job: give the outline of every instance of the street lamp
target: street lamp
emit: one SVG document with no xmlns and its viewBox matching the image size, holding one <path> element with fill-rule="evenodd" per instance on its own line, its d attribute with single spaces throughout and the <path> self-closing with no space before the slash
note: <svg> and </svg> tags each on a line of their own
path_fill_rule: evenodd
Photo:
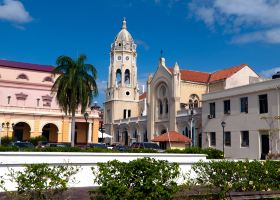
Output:
<svg viewBox="0 0 280 200">
<path fill-rule="evenodd" d="M 221 124 L 223 131 L 223 156 L 224 154 L 224 138 L 225 136 L 224 131 L 225 125 L 226 127 L 226 122 L 222 121 Z"/>
<path fill-rule="evenodd" d="M 195 132 L 195 128 L 194 129 L 194 130 L 193 132 L 193 127 L 196 127 L 195 126 L 194 123 L 194 116 L 196 113 L 194 109 L 194 104 L 192 103 L 190 104 L 189 105 L 190 114 L 191 120 L 190 119 L 191 123 L 190 128 L 190 133 L 192 134 L 190 134 L 192 141 L 192 146 L 195 146 L 196 140 Z"/>
<path fill-rule="evenodd" d="M 86 143 L 88 143 L 88 121 L 87 123 L 89 116 L 89 115 L 86 111 L 84 114 L 84 118 L 86 121 L 86 139 L 87 139 Z"/>
</svg>

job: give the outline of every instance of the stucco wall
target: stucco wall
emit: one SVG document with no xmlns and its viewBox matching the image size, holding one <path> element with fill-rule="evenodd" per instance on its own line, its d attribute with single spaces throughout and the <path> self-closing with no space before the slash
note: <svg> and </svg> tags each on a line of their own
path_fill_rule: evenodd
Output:
<svg viewBox="0 0 280 200">
<path fill-rule="evenodd" d="M 280 152 L 280 143 L 279 138 L 280 134 L 279 129 L 279 121 L 275 117 L 280 116 L 279 105 L 279 91 L 275 88 L 280 87 L 279 79 L 264 82 L 231 89 L 220 92 L 209 94 L 203 96 L 204 101 L 203 102 L 202 111 L 203 147 L 210 147 L 210 141 L 209 132 L 216 132 L 216 144 L 215 148 L 222 150 L 222 131 L 221 122 L 225 120 L 226 124 L 225 131 L 230 131 L 232 139 L 231 143 L 231 147 L 225 147 L 225 153 L 226 157 L 237 158 L 241 158 L 260 159 L 261 149 L 260 136 L 263 132 L 260 130 L 268 130 L 267 135 L 270 130 L 270 148 L 272 152 Z M 264 114 L 259 114 L 259 102 L 258 95 L 267 94 L 268 98 L 268 113 Z M 240 113 L 240 97 L 248 97 L 248 113 Z M 249 147 L 241 147 L 241 131 L 249 131 Z M 216 106 L 216 118 L 212 119 L 208 119 L 209 111 L 209 102 L 215 102 Z M 224 113 L 224 108 L 223 101 L 226 100 L 230 100 L 231 108 L 230 115 Z M 267 119 L 260 119 L 263 117 Z"/>
<path fill-rule="evenodd" d="M 225 88 L 226 89 L 227 89 L 240 86 L 247 85 L 249 84 L 249 79 L 250 81 L 249 77 L 259 77 L 252 69 L 247 66 L 246 66 L 230 77 L 226 79 Z M 248 78 L 244 78 L 244 77 L 248 77 Z"/>
<path fill-rule="evenodd" d="M 0 176 L 5 176 L 6 173 L 8 173 L 8 168 L 14 169 L 15 171 L 22 170 L 23 164 L 43 163 L 47 163 L 52 165 L 65 164 L 71 163 L 71 165 L 77 166 L 81 169 L 75 176 L 78 183 L 70 184 L 69 187 L 88 187 L 97 186 L 97 184 L 93 182 L 94 176 L 92 172 L 91 167 L 96 167 L 97 163 L 101 163 L 111 161 L 116 159 L 122 162 L 128 162 L 132 160 L 145 157 L 149 157 L 154 158 L 160 160 L 166 160 L 171 163 L 175 162 L 179 164 L 180 170 L 183 175 L 190 171 L 192 165 L 200 160 L 206 161 L 206 155 L 200 154 L 159 154 L 161 153 L 153 154 L 148 154 L 140 153 L 136 154 L 132 153 L 74 153 L 66 152 L 68 153 L 56 152 L 0 152 Z M 15 190 L 17 184 L 7 181 L 5 187 L 10 191 Z M 179 184 L 183 183 L 183 176 L 180 176 L 177 181 Z M 194 172 L 192 172 L 191 176 L 195 176 Z"/>
</svg>

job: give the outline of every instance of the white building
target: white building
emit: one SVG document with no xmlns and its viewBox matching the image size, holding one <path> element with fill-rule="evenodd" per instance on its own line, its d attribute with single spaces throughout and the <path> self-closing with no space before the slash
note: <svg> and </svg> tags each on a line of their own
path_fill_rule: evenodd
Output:
<svg viewBox="0 0 280 200">
<path fill-rule="evenodd" d="M 280 147 L 280 136 L 279 123 L 280 109 L 279 105 L 280 97 L 280 79 L 275 79 L 258 82 L 256 78 L 254 78 L 250 81 L 254 83 L 221 91 L 219 91 L 203 95 L 202 104 L 202 139 L 203 147 L 211 147 L 223 150 L 223 130 L 220 122 L 225 122 L 224 147 L 225 157 L 232 158 L 242 158 L 257 159 L 264 158 L 266 154 L 270 151 L 273 153 L 279 153 Z"/>
</svg>

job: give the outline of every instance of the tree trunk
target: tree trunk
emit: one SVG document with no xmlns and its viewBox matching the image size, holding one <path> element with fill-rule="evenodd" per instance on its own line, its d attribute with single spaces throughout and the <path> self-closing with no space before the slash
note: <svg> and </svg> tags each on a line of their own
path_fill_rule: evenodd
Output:
<svg viewBox="0 0 280 200">
<path fill-rule="evenodd" d="M 72 111 L 71 127 L 71 147 L 74 147 L 75 145 L 75 111 Z"/>
</svg>

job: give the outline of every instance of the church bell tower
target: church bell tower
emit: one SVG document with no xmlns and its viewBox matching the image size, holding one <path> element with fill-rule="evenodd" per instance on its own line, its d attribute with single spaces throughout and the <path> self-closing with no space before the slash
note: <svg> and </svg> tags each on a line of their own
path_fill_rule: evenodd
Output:
<svg viewBox="0 0 280 200">
<path fill-rule="evenodd" d="M 137 55 L 136 50 L 136 45 L 131 35 L 127 29 L 126 21 L 127 20 L 123 19 L 122 26 L 120 31 L 115 38 L 114 42 L 111 44 L 110 57 L 110 62 L 108 78 L 108 85 L 107 85 L 104 109 L 104 123 L 106 131 L 113 136 L 113 141 L 118 142 L 119 138 L 115 138 L 116 134 L 116 131 L 113 125 L 115 120 L 125 119 L 138 116 L 138 102 L 139 96 L 137 82 L 137 70 L 136 59 Z"/>
</svg>

